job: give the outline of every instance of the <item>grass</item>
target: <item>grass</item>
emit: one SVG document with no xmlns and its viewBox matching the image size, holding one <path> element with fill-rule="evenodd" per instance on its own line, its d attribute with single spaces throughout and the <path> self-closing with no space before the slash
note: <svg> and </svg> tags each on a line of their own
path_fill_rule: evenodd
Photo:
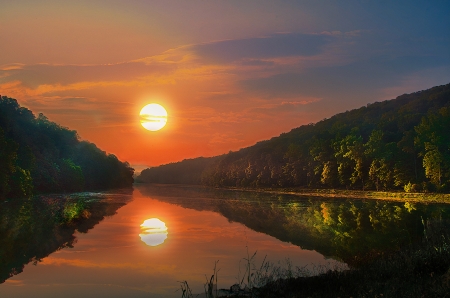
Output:
<svg viewBox="0 0 450 298">
<path fill-rule="evenodd" d="M 219 261 L 216 261 L 214 265 L 213 273 L 208 282 L 208 279 L 205 275 L 206 280 L 206 284 L 204 285 L 205 291 L 205 296 L 209 298 L 219 297 L 217 296 L 219 295 L 218 292 L 217 286 L 218 278 L 218 272 L 221 270 L 216 268 Z"/>
<path fill-rule="evenodd" d="M 187 281 L 180 281 L 181 298 L 189 298 L 193 297 L 192 291 L 191 290 Z"/>
<path fill-rule="evenodd" d="M 256 253 L 251 256 L 247 253 L 247 257 L 243 258 L 244 264 L 244 273 L 240 279 L 240 284 L 233 285 L 230 290 L 220 290 L 205 296 L 209 298 L 218 297 L 256 297 L 260 298 L 273 297 L 392 297 L 450 297 L 450 223 L 439 220 L 424 222 L 424 238 L 422 243 L 405 247 L 401 250 L 387 253 L 381 252 L 373 252 L 362 258 L 357 266 L 348 270 L 335 269 L 322 267 L 317 268 L 313 271 L 292 266 L 288 260 L 284 266 L 275 265 L 264 260 L 260 266 L 256 266 L 253 261 Z M 217 289 L 216 265 L 210 282 L 214 280 Z M 182 296 L 187 298 L 196 297 L 191 294 L 191 296 Z"/>
</svg>

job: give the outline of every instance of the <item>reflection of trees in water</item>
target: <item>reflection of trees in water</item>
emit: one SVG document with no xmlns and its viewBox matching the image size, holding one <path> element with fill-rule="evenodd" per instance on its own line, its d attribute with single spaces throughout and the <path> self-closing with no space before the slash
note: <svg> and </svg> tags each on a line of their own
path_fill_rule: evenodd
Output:
<svg viewBox="0 0 450 298">
<path fill-rule="evenodd" d="M 107 216 L 113 216 L 118 209 L 126 204 L 130 197 L 124 195 L 116 196 L 98 196 L 78 194 L 70 196 L 43 196 L 1 203 L 0 208 L 0 283 L 12 276 L 21 273 L 25 265 L 31 262 L 36 263 L 56 251 L 66 247 L 72 247 L 76 242 L 75 231 L 86 233 Z"/>
<path fill-rule="evenodd" d="M 304 249 L 315 250 L 326 256 L 332 257 L 343 261 L 350 265 L 356 265 L 369 256 L 382 252 L 398 249 L 406 245 L 416 243 L 422 239 L 424 231 L 422 220 L 435 219 L 450 219 L 450 206 L 437 204 L 417 204 L 406 202 L 393 202 L 370 200 L 338 199 L 276 195 L 252 192 L 228 191 L 217 191 L 203 188 L 198 190 L 191 187 L 184 188 L 159 186 L 141 186 L 140 192 L 155 199 L 168 202 L 192 209 L 214 211 L 220 213 L 230 221 L 239 222 L 256 231 L 264 233 L 299 246 Z"/>
</svg>

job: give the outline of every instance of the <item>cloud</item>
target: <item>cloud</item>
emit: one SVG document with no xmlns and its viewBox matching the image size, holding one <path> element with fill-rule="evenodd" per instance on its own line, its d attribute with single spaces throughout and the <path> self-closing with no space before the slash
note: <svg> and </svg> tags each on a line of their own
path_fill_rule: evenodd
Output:
<svg viewBox="0 0 450 298">
<path fill-rule="evenodd" d="M 185 58 L 194 54 L 185 51 L 184 46 L 159 55 L 117 64 L 87 65 L 65 65 L 43 64 L 12 66 L 6 66 L 0 70 L 0 91 L 16 98 L 23 98 L 58 95 L 63 96 L 79 94 L 74 92 L 85 90 L 120 88 L 140 88 L 153 87 L 160 88 L 165 85 L 172 85 L 182 82 L 192 81 L 205 82 L 209 80 L 222 81 L 224 76 L 228 76 L 234 67 L 229 65 L 214 65 L 200 64 L 191 58 Z M 178 54 L 179 58 L 172 58 Z"/>
<path fill-rule="evenodd" d="M 25 65 L 26 64 L 18 63 L 13 63 L 11 64 L 7 64 L 0 67 L 0 70 L 5 71 L 9 70 L 13 70 L 22 69 Z"/>
<path fill-rule="evenodd" d="M 251 107 L 245 110 L 245 113 L 250 117 L 254 119 L 259 119 L 260 122 L 264 118 L 273 118 L 276 111 L 275 118 L 277 118 L 281 115 L 287 115 L 287 113 L 298 113 L 302 108 L 304 106 L 319 102 L 323 99 L 322 98 L 310 97 L 301 97 L 299 96 L 286 101 L 285 98 L 277 98 L 270 101 L 262 101 L 262 104 L 257 105 L 256 103 Z M 270 113 L 267 112 L 270 111 Z"/>
<path fill-rule="evenodd" d="M 32 89 L 36 89 L 42 86 L 73 86 L 67 88 L 83 88 L 83 86 L 103 84 L 107 82 L 119 82 L 136 80 L 136 78 L 146 77 L 150 74 L 155 75 L 164 75 L 169 73 L 174 70 L 174 66 L 160 63 L 154 60 L 150 65 L 142 62 L 129 62 L 114 64 L 86 65 L 59 65 L 51 64 L 15 65 L 4 67 L 1 71 L 7 75 L 7 80 L 12 81 L 21 80 L 25 86 Z"/>
<path fill-rule="evenodd" d="M 330 42 L 330 38 L 328 35 L 310 34 L 287 33 L 285 34 L 276 34 L 265 37 L 229 40 L 200 44 L 192 46 L 192 50 L 203 60 L 214 63 L 227 63 L 247 59 L 251 61 L 268 58 L 296 56 L 311 56 L 319 54 L 324 46 Z"/>
<path fill-rule="evenodd" d="M 341 36 L 356 37 L 362 35 L 360 34 L 364 32 L 363 30 L 355 30 L 347 32 L 335 31 L 325 31 L 321 32 L 322 35 L 337 36 Z"/>
<path fill-rule="evenodd" d="M 274 66 L 275 64 L 276 63 L 272 60 L 268 60 L 256 59 L 247 58 L 249 59 L 244 59 L 241 61 L 241 65 L 248 66 Z"/>
<path fill-rule="evenodd" d="M 79 131 L 81 137 L 95 141 L 113 153 L 122 150 L 114 139 L 119 135 L 129 142 L 135 141 L 136 136 L 129 133 L 139 124 L 135 117 L 140 109 L 149 98 L 160 97 L 167 103 L 172 126 L 168 127 L 172 137 L 167 144 L 182 142 L 191 144 L 190 156 L 218 154 L 247 145 L 310 122 L 314 122 L 339 112 L 379 100 L 398 86 L 412 73 L 421 73 L 417 81 L 424 77 L 424 70 L 440 66 L 445 68 L 440 73 L 448 74 L 449 59 L 439 56 L 391 51 L 394 46 L 381 40 L 371 31 L 356 30 L 352 31 L 333 31 L 311 34 L 287 33 L 242 39 L 226 40 L 180 46 L 156 55 L 121 63 L 90 65 L 57 65 L 53 64 L 15 65 L 4 65 L 0 71 L 0 94 L 16 98 L 36 113 L 42 112 L 52 120 Z M 145 143 L 141 142 L 142 150 L 152 150 Z M 146 159 L 136 155 L 140 162 Z M 176 157 L 166 158 L 175 162 Z M 243 134 L 236 136 L 236 130 Z"/>
<path fill-rule="evenodd" d="M 196 92 L 209 92 L 210 99 L 230 99 L 234 95 L 239 95 L 239 86 L 235 84 L 240 80 L 271 76 L 287 70 L 297 70 L 303 67 L 307 61 L 312 59 L 317 62 L 319 55 L 337 39 L 326 34 L 311 34 L 286 33 L 276 34 L 265 37 L 229 40 L 201 44 L 180 46 L 157 55 L 121 63 L 92 65 L 73 65 L 37 64 L 31 65 L 17 64 L 4 66 L 0 73 L 0 85 L 2 92 L 7 92 L 19 98 L 25 98 L 45 96 L 87 96 L 87 92 L 79 93 L 82 91 L 117 88 L 141 88 L 152 87 L 161 88 L 165 85 L 175 85 L 182 83 L 190 82 L 190 86 L 199 85 L 195 87 Z M 207 98 L 207 94 L 203 93 L 202 97 Z"/>
<path fill-rule="evenodd" d="M 225 124 L 235 124 L 251 122 L 255 122 L 254 118 L 247 114 L 245 110 L 239 112 L 229 111 L 219 111 L 215 109 L 210 107 L 200 106 L 195 106 L 187 109 L 177 114 L 177 118 L 187 124 L 207 126 L 220 123 Z"/>
<path fill-rule="evenodd" d="M 394 86 L 400 82 L 403 77 L 412 72 L 437 66 L 446 61 L 431 57 L 424 56 L 418 57 L 411 56 L 403 57 L 378 56 L 368 59 L 357 61 L 342 65 L 333 65 L 307 69 L 300 72 L 285 72 L 262 78 L 252 78 L 240 81 L 239 84 L 244 90 L 257 94 L 263 98 L 272 99 L 270 98 L 291 97 L 297 95 L 317 97 L 337 98 L 341 98 L 346 95 L 350 97 L 365 95 L 370 95 L 373 91 L 390 86 Z"/>
<path fill-rule="evenodd" d="M 243 134 L 238 134 L 235 132 L 229 132 L 227 133 L 214 133 L 211 137 L 209 143 L 210 145 L 227 144 L 241 143 L 243 140 L 242 138 L 238 138 L 238 136 L 242 137 Z"/>
<path fill-rule="evenodd" d="M 319 98 L 313 98 L 309 99 L 300 101 L 282 101 L 280 105 L 289 105 L 293 106 L 304 105 L 316 102 L 322 100 Z"/>
</svg>

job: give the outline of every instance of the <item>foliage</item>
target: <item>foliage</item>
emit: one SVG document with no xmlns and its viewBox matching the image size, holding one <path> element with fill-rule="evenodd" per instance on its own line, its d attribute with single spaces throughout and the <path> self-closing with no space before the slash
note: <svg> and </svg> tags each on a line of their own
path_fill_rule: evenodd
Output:
<svg viewBox="0 0 450 298">
<path fill-rule="evenodd" d="M 433 191 L 448 192 L 450 188 L 450 110 L 450 83 L 426 90 L 400 96 L 395 99 L 369 104 L 358 109 L 339 114 L 314 124 L 304 125 L 266 141 L 259 142 L 253 146 L 210 159 L 194 159 L 150 169 L 152 176 L 143 171 L 143 182 L 178 183 L 173 177 L 189 175 L 196 179 L 184 179 L 182 183 L 201 184 L 217 187 L 274 187 L 343 188 L 350 189 L 403 190 L 410 182 L 414 187 L 407 190 L 428 192 Z M 200 183 L 198 177 L 202 177 Z"/>
<path fill-rule="evenodd" d="M 0 100 L 0 199 L 15 197 L 21 197 L 28 196 L 34 193 L 69 192 L 130 186 L 133 182 L 133 170 L 128 163 L 120 162 L 115 156 L 102 151 L 93 144 L 85 141 L 80 141 L 76 131 L 68 129 L 50 121 L 42 113 L 35 117 L 31 111 L 19 105 L 15 99 L 2 96 Z"/>
</svg>

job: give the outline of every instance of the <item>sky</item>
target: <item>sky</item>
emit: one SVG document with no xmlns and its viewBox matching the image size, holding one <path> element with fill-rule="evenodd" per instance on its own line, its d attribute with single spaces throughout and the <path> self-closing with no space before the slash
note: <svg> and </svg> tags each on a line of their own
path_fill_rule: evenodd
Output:
<svg viewBox="0 0 450 298">
<path fill-rule="evenodd" d="M 201 156 L 214 156 L 247 147 L 305 124 L 313 123 L 351 109 L 450 82 L 450 1 L 373 1 L 369 0 L 349 1 L 265 1 L 145 0 L 14 1 L 0 0 L 0 95 L 17 99 L 20 105 L 32 110 L 35 114 L 42 113 L 51 120 L 78 132 L 80 139 L 95 143 L 101 149 L 131 164 L 138 172 L 144 168 Z M 148 103 L 159 103 L 168 111 L 167 126 L 156 132 L 147 131 L 140 124 L 139 111 Z"/>
</svg>

